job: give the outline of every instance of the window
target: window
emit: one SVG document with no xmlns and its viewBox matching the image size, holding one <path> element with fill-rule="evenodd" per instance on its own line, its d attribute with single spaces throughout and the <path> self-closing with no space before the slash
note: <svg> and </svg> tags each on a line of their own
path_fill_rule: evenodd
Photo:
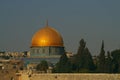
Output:
<svg viewBox="0 0 120 80">
<path fill-rule="evenodd" d="M 44 47 L 42 52 L 45 53 L 45 50 Z"/>
</svg>

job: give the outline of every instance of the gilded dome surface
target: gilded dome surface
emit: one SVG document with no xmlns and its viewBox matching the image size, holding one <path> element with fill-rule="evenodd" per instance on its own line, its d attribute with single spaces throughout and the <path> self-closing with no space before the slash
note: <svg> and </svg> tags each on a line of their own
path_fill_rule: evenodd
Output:
<svg viewBox="0 0 120 80">
<path fill-rule="evenodd" d="M 60 34 L 53 28 L 47 25 L 46 26 L 37 31 L 34 35 L 32 39 L 32 43 L 31 47 L 35 47 L 46 46 L 63 46 L 63 40 Z"/>
</svg>

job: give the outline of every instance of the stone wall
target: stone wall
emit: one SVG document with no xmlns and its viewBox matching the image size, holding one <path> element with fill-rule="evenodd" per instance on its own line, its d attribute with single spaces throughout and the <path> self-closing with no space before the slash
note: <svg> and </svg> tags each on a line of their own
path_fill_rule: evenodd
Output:
<svg viewBox="0 0 120 80">
<path fill-rule="evenodd" d="M 87 73 L 89 74 L 85 73 L 86 74 L 75 74 L 69 73 L 71 74 L 34 74 L 30 75 L 24 74 L 21 75 L 21 80 L 120 80 L 120 74 L 94 74 L 96 73 L 92 74 Z"/>
</svg>

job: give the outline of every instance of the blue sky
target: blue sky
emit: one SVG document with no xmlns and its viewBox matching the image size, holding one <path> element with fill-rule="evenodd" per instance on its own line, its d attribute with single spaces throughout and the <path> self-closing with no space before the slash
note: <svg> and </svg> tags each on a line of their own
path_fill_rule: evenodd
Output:
<svg viewBox="0 0 120 80">
<path fill-rule="evenodd" d="M 67 51 L 71 52 L 76 53 L 78 48 L 80 39 L 83 38 L 87 42 L 87 46 L 92 54 L 95 55 L 99 54 L 100 49 L 102 40 L 104 40 L 105 46 L 105 50 L 108 51 L 112 51 L 112 50 L 120 48 L 120 36 L 119 38 L 120 30 L 120 0 L 0 0 L 0 50 L 3 51 L 22 51 L 29 50 L 29 48 L 31 44 L 31 40 L 34 33 L 39 29 L 44 26 L 47 19 L 48 19 L 49 23 L 49 25 L 58 30 L 61 34 L 63 38 L 66 50 Z"/>
</svg>

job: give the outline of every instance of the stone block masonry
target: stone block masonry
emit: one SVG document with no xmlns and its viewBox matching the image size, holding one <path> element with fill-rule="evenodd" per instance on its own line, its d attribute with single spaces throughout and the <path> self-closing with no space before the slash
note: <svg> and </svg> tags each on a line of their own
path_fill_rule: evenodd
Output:
<svg viewBox="0 0 120 80">
<path fill-rule="evenodd" d="M 62 73 L 58 74 L 60 73 L 57 73 L 53 74 L 31 74 L 33 75 L 22 74 L 20 79 L 23 80 L 120 80 L 120 74 L 101 74 L 95 73 L 97 74 L 93 73 L 94 74 L 86 73 L 82 73 L 84 74 L 80 73 L 81 74 L 77 73 L 78 74 L 74 73 Z"/>
</svg>

